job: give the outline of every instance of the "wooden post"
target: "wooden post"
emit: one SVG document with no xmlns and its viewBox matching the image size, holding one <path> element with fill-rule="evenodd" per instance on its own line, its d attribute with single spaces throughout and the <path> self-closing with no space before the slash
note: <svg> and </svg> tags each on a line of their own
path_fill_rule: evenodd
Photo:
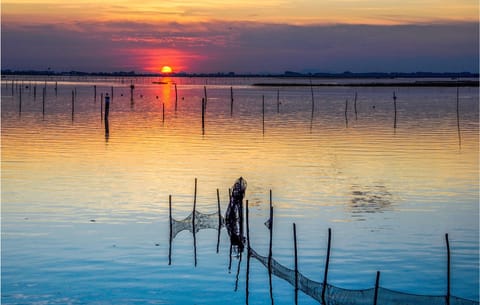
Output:
<svg viewBox="0 0 480 305">
<path fill-rule="evenodd" d="M 297 244 L 296 229 L 296 225 L 297 224 L 293 223 L 293 227 L 294 243 L 294 262 L 295 282 L 295 304 L 298 304 L 298 257 Z"/>
<path fill-rule="evenodd" d="M 56 80 L 55 85 L 55 96 L 58 96 L 58 83 Z"/>
<path fill-rule="evenodd" d="M 246 201 L 246 219 L 247 239 L 247 258 L 246 277 L 246 305 L 250 304 L 249 303 L 249 282 L 250 262 L 250 247 L 249 228 L 249 203 L 247 199 Z"/>
<path fill-rule="evenodd" d="M 114 88 L 115 87 L 111 86 L 111 97 L 110 98 L 113 103 L 114 92 Z"/>
<path fill-rule="evenodd" d="M 36 85 L 34 85 L 33 90 L 34 100 L 36 100 Z"/>
<path fill-rule="evenodd" d="M 279 89 L 277 89 L 277 113 L 279 113 L 280 107 L 279 93 Z"/>
<path fill-rule="evenodd" d="M 461 136 L 460 125 L 459 108 L 459 90 L 458 86 L 456 91 L 457 95 L 456 102 L 456 107 L 457 125 L 457 131 L 459 143 L 459 147 L 461 148 Z"/>
<path fill-rule="evenodd" d="M 45 87 L 44 86 L 42 93 L 42 114 L 45 115 L 45 98 L 46 92 L 44 91 L 46 91 Z"/>
<path fill-rule="evenodd" d="M 172 204 L 171 195 L 169 195 L 169 227 L 170 231 L 169 238 L 169 258 L 168 256 L 169 261 L 169 265 L 171 265 L 171 255 L 172 249 L 173 233 L 173 229 L 172 210 Z"/>
<path fill-rule="evenodd" d="M 72 122 L 74 118 L 74 108 L 75 110 L 74 101 L 75 103 L 74 98 L 74 92 L 72 89 L 72 108 L 71 106 L 72 110 Z"/>
<path fill-rule="evenodd" d="M 395 92 L 393 92 L 394 109 L 394 128 L 397 128 L 397 111 L 396 102 L 397 98 Z"/>
<path fill-rule="evenodd" d="M 230 91 L 231 95 L 230 112 L 232 118 L 233 115 L 233 105 L 234 101 L 233 94 L 233 87 L 231 86 Z"/>
<path fill-rule="evenodd" d="M 94 102 L 96 102 L 97 91 L 97 87 L 95 84 L 94 86 Z"/>
<path fill-rule="evenodd" d="M 12 92 L 11 93 L 13 94 L 11 94 L 13 98 L 14 94 L 14 86 L 15 88 L 14 80 L 12 80 Z"/>
<path fill-rule="evenodd" d="M 221 231 L 222 223 L 221 210 L 220 206 L 220 202 L 219 189 L 217 188 L 217 200 L 218 218 L 218 229 L 217 244 L 216 253 L 219 253 L 219 247 Z"/>
<path fill-rule="evenodd" d="M 310 80 L 311 88 L 312 104 L 312 109 L 311 111 L 312 121 L 313 119 L 315 107 L 314 95 L 313 86 L 311 79 Z"/>
<path fill-rule="evenodd" d="M 202 113 L 202 134 L 206 133 L 205 132 L 205 113 L 206 103 L 204 98 L 202 98 L 202 111 L 201 109 Z"/>
<path fill-rule="evenodd" d="M 106 93 L 105 100 L 105 113 L 104 118 L 105 122 L 107 122 L 109 117 L 110 100 L 110 96 L 109 98 L 108 93 Z"/>
<path fill-rule="evenodd" d="M 163 101 L 162 106 L 162 122 L 164 125 L 165 117 L 165 104 Z"/>
<path fill-rule="evenodd" d="M 354 103 L 355 119 L 356 121 L 357 119 L 357 92 L 355 92 Z"/>
<path fill-rule="evenodd" d="M 325 304 L 326 304 L 325 299 L 325 295 L 327 283 L 328 271 L 330 257 L 331 243 L 331 228 L 329 228 L 328 231 L 328 237 L 327 254 L 325 268 L 323 284 L 322 289 L 322 303 Z"/>
<path fill-rule="evenodd" d="M 20 88 L 19 95 L 19 115 L 21 115 L 22 107 L 22 88 Z"/>
<path fill-rule="evenodd" d="M 262 132 L 264 135 L 265 131 L 265 110 L 264 95 L 262 95 Z"/>
<path fill-rule="evenodd" d="M 100 106 L 101 114 L 101 121 L 103 121 L 103 93 L 101 93 L 100 104 L 101 108 Z"/>
<path fill-rule="evenodd" d="M 177 85 L 176 83 L 174 84 L 175 88 L 175 113 L 177 110 L 178 96 Z"/>
<path fill-rule="evenodd" d="M 377 305 L 378 295 L 379 283 L 380 275 L 380 271 L 377 271 L 376 278 L 374 294 L 374 300 L 373 305 Z"/>
<path fill-rule="evenodd" d="M 447 287 L 446 304 L 449 305 L 450 305 L 451 281 L 451 266 L 450 251 L 450 247 L 449 243 L 448 232 L 445 236 L 447 252 Z"/>
<path fill-rule="evenodd" d="M 204 87 L 204 91 L 205 105 L 205 109 L 207 106 L 207 90 L 205 85 Z"/>
<path fill-rule="evenodd" d="M 270 206 L 269 227 L 269 245 L 268 264 L 269 280 L 270 292 L 271 304 L 273 305 L 274 303 L 273 293 L 272 276 L 272 264 L 271 266 L 272 260 L 272 254 L 273 234 L 273 213 L 272 194 L 272 190 L 270 190 Z"/>
<path fill-rule="evenodd" d="M 346 128 L 348 128 L 348 99 L 346 99 L 345 106 L 345 113 L 344 111 L 345 118 Z"/>
</svg>

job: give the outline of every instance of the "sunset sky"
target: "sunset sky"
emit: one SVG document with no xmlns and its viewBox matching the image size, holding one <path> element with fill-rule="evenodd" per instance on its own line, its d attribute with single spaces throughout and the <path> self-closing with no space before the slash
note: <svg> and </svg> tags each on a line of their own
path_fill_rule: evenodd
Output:
<svg viewBox="0 0 480 305">
<path fill-rule="evenodd" d="M 67 1 L 61 0 L 3 0 L 1 25 L 2 69 L 25 69 L 65 71 L 114 71 L 159 72 L 164 65 L 171 66 L 175 72 L 199 72 L 276 73 L 288 70 L 303 72 L 342 72 L 348 70 L 355 72 L 406 72 L 425 71 L 442 72 L 479 71 L 479 6 L 477 0 L 459 0 L 455 1 L 433 0 L 398 1 L 388 0 L 271 0 L 255 1 L 251 0 L 163 1 L 144 0 L 140 1 L 112 0 L 95 1 L 87 0 Z"/>
</svg>

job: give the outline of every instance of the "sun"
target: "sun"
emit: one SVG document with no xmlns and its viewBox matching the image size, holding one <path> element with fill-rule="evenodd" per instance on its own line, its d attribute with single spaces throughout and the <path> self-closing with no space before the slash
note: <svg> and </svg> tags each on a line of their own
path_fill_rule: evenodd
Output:
<svg viewBox="0 0 480 305">
<path fill-rule="evenodd" d="M 172 73 L 172 68 L 169 66 L 163 66 L 161 69 L 161 73 L 169 74 Z"/>
</svg>

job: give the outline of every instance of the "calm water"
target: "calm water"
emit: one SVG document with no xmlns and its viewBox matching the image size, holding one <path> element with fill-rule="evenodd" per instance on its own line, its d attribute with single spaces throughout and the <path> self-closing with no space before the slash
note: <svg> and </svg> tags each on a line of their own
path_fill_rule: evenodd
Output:
<svg viewBox="0 0 480 305">
<path fill-rule="evenodd" d="M 18 90 L 12 97 L 11 81 L 2 82 L 1 114 L 2 124 L 2 304 L 226 304 L 245 304 L 245 259 L 241 262 L 238 291 L 234 292 L 238 259 L 234 258 L 232 271 L 228 273 L 229 241 L 225 230 L 221 231 L 220 252 L 216 254 L 217 230 L 202 230 L 196 234 L 198 266 L 194 267 L 192 234 L 186 231 L 179 233 L 173 241 L 172 266 L 168 265 L 169 234 L 168 196 L 172 194 L 174 218 L 181 219 L 190 214 L 193 204 L 194 178 L 198 178 L 197 209 L 205 213 L 217 211 L 216 188 L 220 191 L 222 212 L 227 208 L 229 186 L 241 175 L 248 181 L 246 198 L 250 203 L 251 244 L 257 252 L 267 255 L 269 233 L 264 223 L 268 217 L 269 192 L 272 188 L 275 216 L 273 257 L 284 265 L 293 268 L 292 222 L 297 224 L 300 272 L 312 279 L 322 281 L 325 262 L 328 227 L 333 231 L 329 283 L 344 288 L 357 289 L 374 287 L 376 270 L 382 271 L 381 287 L 410 293 L 440 295 L 447 293 L 445 232 L 449 234 L 452 253 L 452 295 L 479 300 L 479 188 L 478 167 L 479 99 L 478 88 L 461 88 L 459 92 L 459 112 L 457 117 L 456 88 L 358 88 L 346 87 L 314 88 L 315 106 L 313 118 L 310 87 L 280 88 L 278 92 L 281 103 L 277 114 L 277 88 L 250 86 L 255 82 L 275 81 L 270 79 L 215 79 L 195 78 L 163 79 L 178 83 L 178 108 L 175 113 L 175 89 L 173 85 L 152 84 L 156 79 L 135 79 L 134 103 L 130 101 L 130 79 L 59 78 L 56 97 L 54 80 L 47 83 L 44 115 L 41 110 L 44 81 L 24 78 L 21 106 Z M 268 273 L 259 262 L 252 260 L 250 279 L 250 302 L 257 305 L 269 302 Z M 274 277 L 273 292 L 276 304 L 293 304 L 293 288 L 283 280 Z M 111 85 L 114 89 L 107 136 L 100 113 L 100 93 L 111 92 Z M 208 97 L 204 136 L 201 127 L 201 101 L 205 84 Z M 397 129 L 394 125 L 393 91 L 397 94 Z M 300 292 L 300 304 L 316 304 L 311 298 Z M 233 117 L 230 116 L 230 85 L 234 93 Z M 265 99 L 264 134 L 262 130 L 262 94 Z M 75 112 L 72 119 L 72 90 L 76 90 Z M 358 92 L 356 118 L 354 109 L 354 93 Z M 345 120 L 345 100 L 349 103 Z M 94 84 L 98 95 L 94 100 Z"/>
</svg>

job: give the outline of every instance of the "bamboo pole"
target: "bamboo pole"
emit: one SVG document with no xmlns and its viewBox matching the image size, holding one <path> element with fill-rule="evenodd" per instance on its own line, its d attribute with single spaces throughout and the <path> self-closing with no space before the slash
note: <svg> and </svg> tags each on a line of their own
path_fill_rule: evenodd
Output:
<svg viewBox="0 0 480 305">
<path fill-rule="evenodd" d="M 246 219 L 247 239 L 247 258 L 246 277 L 246 305 L 250 304 L 249 303 L 249 282 L 250 262 L 250 245 L 249 226 L 249 203 L 247 199 L 246 201 Z"/>
<path fill-rule="evenodd" d="M 357 116 L 357 92 L 355 92 L 354 101 L 354 107 L 355 115 L 355 119 L 356 121 L 358 117 Z"/>
<path fill-rule="evenodd" d="M 175 112 L 177 111 L 178 97 L 177 85 L 176 83 L 174 84 L 175 88 Z"/>
<path fill-rule="evenodd" d="M 169 227 L 170 231 L 169 238 L 169 255 L 168 257 L 169 261 L 169 265 L 171 265 L 171 256 L 172 250 L 173 232 L 173 228 L 172 209 L 172 202 L 171 195 L 169 195 Z"/>
<path fill-rule="evenodd" d="M 233 88 L 231 85 L 230 91 L 231 95 L 230 93 L 231 98 L 230 109 L 230 114 L 232 118 L 233 115 L 233 105 L 234 101 L 233 92 Z"/>
<path fill-rule="evenodd" d="M 448 234 L 449 233 L 445 234 L 445 238 L 447 251 L 447 285 L 446 304 L 449 305 L 450 305 L 451 287 L 451 267 L 450 248 Z"/>
<path fill-rule="evenodd" d="M 202 134 L 205 134 L 205 113 L 206 103 L 204 98 L 202 98 L 202 110 L 201 108 L 202 114 Z"/>
<path fill-rule="evenodd" d="M 379 285 L 380 275 L 380 271 L 377 271 L 376 276 L 375 288 L 374 293 L 374 300 L 373 305 L 377 305 L 378 295 Z"/>
<path fill-rule="evenodd" d="M 218 218 L 218 229 L 217 244 L 216 253 L 219 253 L 219 247 L 221 231 L 222 223 L 221 211 L 220 204 L 220 200 L 219 191 L 218 187 L 216 191 L 217 193 L 217 200 Z"/>
<path fill-rule="evenodd" d="M 325 295 L 327 284 L 328 270 L 330 258 L 331 242 L 331 228 L 329 228 L 328 231 L 328 237 L 327 254 L 325 267 L 324 278 L 322 288 L 322 303 L 325 304 L 326 304 L 325 299 Z"/>
<path fill-rule="evenodd" d="M 269 247 L 268 262 L 269 282 L 270 292 L 271 304 L 273 305 L 274 303 L 273 293 L 272 276 L 272 267 L 271 262 L 272 264 L 272 260 L 273 232 L 273 213 L 272 194 L 272 190 L 270 190 L 270 207 L 269 228 Z"/>
<path fill-rule="evenodd" d="M 74 119 L 75 103 L 74 93 L 73 89 L 72 92 L 72 102 L 71 100 L 72 106 L 72 122 Z"/>
<path fill-rule="evenodd" d="M 394 91 L 393 93 L 394 109 L 394 127 L 396 130 L 397 126 L 397 105 L 396 103 L 397 97 Z"/>
<path fill-rule="evenodd" d="M 298 303 L 298 257 L 297 244 L 296 229 L 296 225 L 297 224 L 293 223 L 294 251 L 294 262 L 295 282 L 295 304 L 297 305 Z"/>
<path fill-rule="evenodd" d="M 264 95 L 262 95 L 262 132 L 264 135 L 265 131 L 265 108 Z"/>
</svg>

